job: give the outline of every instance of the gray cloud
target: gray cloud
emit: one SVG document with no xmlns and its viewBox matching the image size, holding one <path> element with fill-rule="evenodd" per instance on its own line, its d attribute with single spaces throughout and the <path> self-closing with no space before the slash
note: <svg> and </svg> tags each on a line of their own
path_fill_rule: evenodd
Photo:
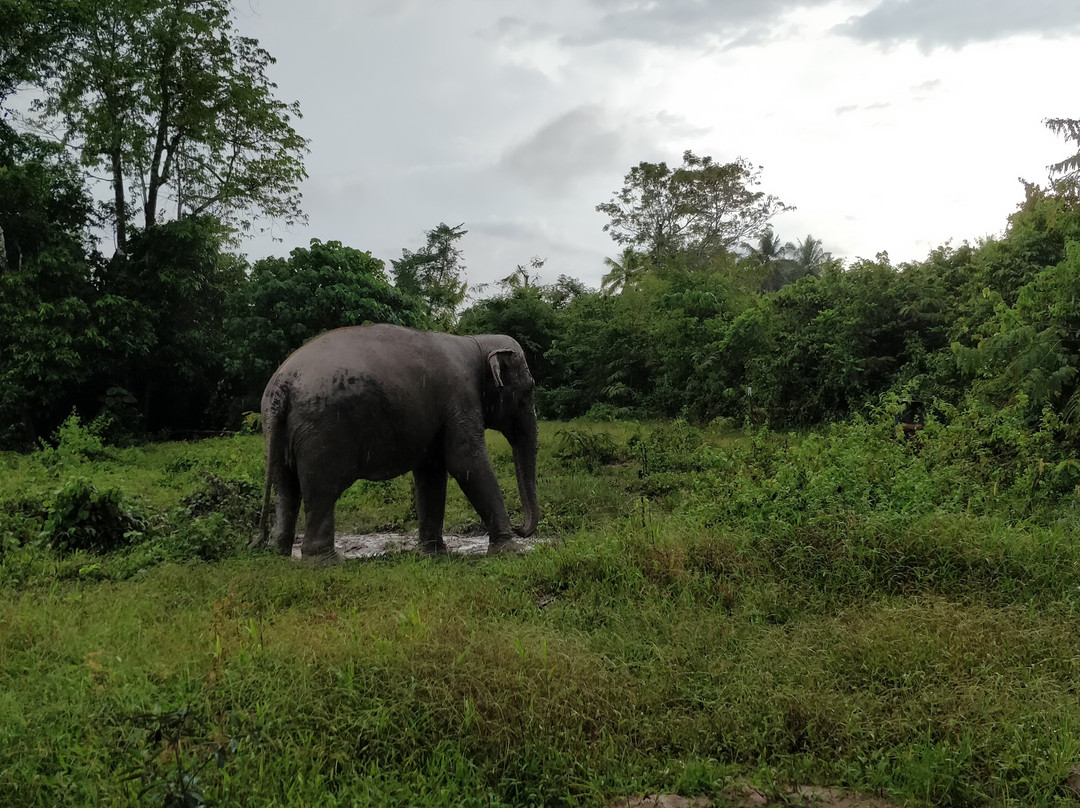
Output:
<svg viewBox="0 0 1080 808">
<path fill-rule="evenodd" d="M 717 38 L 739 40 L 750 34 L 748 41 L 760 42 L 768 23 L 794 9 L 824 5 L 831 0 L 680 0 L 665 0 L 661 2 L 650 2 L 646 0 L 592 0 L 591 5 L 602 13 L 597 20 L 578 31 L 564 35 L 560 40 L 567 45 L 591 45 L 616 40 L 675 46 L 698 44 Z"/>
<path fill-rule="evenodd" d="M 925 53 L 939 47 L 959 49 L 969 44 L 1028 34 L 1050 37 L 1071 35 L 1080 32 L 1080 4 L 1074 0 L 966 0 L 962 2 L 944 2 L 940 0 L 885 0 L 868 12 L 836 27 L 835 31 L 860 41 L 890 45 L 913 40 Z"/>
<path fill-rule="evenodd" d="M 604 119 L 603 111 L 598 105 L 588 104 L 573 109 L 547 123 L 526 140 L 512 148 L 501 160 L 500 166 L 528 182 L 556 193 L 582 176 L 606 172 L 618 166 L 618 158 L 623 150 L 623 138 L 620 132 Z"/>
</svg>

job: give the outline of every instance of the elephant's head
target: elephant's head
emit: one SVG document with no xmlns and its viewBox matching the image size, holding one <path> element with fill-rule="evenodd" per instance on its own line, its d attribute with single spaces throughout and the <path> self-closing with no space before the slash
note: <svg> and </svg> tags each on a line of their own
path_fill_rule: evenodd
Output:
<svg viewBox="0 0 1080 808">
<path fill-rule="evenodd" d="M 485 427 L 501 431 L 512 447 L 519 493 L 524 513 L 524 525 L 514 527 L 515 532 L 524 537 L 532 535 L 536 529 L 539 517 L 536 480 L 536 459 L 538 444 L 538 428 L 533 396 L 534 382 L 520 346 L 508 337 L 477 338 L 487 361 L 484 393 Z"/>
</svg>

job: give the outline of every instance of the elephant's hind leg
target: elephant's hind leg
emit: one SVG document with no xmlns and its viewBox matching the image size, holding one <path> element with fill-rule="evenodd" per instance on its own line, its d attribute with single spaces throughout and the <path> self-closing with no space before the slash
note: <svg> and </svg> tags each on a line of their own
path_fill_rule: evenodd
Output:
<svg viewBox="0 0 1080 808">
<path fill-rule="evenodd" d="M 295 541 L 296 527 L 301 498 L 299 484 L 295 471 L 284 469 L 275 476 L 274 487 L 276 493 L 275 516 L 275 524 L 273 534 L 273 540 L 279 552 L 284 555 L 290 555 Z"/>
<path fill-rule="evenodd" d="M 335 553 L 335 509 L 337 494 L 322 488 L 304 493 L 305 519 L 305 532 L 301 550 L 303 559 L 313 559 L 319 556 L 328 556 Z"/>
</svg>

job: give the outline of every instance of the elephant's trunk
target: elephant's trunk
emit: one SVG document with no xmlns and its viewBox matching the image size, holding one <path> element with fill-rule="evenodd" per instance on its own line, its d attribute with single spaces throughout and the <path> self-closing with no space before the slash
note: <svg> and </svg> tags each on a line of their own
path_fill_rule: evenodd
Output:
<svg viewBox="0 0 1080 808">
<path fill-rule="evenodd" d="M 514 526 L 514 532 L 523 537 L 528 537 L 535 533 L 539 517 L 536 476 L 537 433 L 535 423 L 530 430 L 526 430 L 513 447 L 513 453 L 519 494 L 524 513 L 524 523 L 520 526 Z"/>
</svg>

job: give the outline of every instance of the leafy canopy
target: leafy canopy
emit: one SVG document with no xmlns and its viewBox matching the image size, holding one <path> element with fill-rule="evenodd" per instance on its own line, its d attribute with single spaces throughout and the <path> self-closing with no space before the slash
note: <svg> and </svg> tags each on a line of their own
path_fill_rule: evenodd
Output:
<svg viewBox="0 0 1080 808">
<path fill-rule="evenodd" d="M 716 163 L 710 156 L 698 157 L 688 150 L 684 153 L 682 165 L 673 169 L 664 162 L 657 163 L 641 162 L 625 175 L 623 187 L 607 202 L 597 205 L 597 210 L 611 219 L 604 227 L 616 243 L 642 250 L 656 263 L 681 253 L 688 253 L 693 263 L 705 264 L 716 254 L 729 251 L 741 242 L 758 234 L 777 213 L 792 209 L 776 197 L 754 189 L 760 182 L 761 169 L 742 158 L 726 164 Z"/>
<path fill-rule="evenodd" d="M 48 29 L 40 35 L 62 43 L 43 64 L 21 65 L 24 73 L 31 72 L 42 97 L 33 105 L 40 124 L 59 133 L 87 167 L 106 171 L 113 190 L 108 212 L 115 226 L 118 250 L 125 251 L 133 209 L 141 208 L 147 229 L 165 217 L 212 215 L 238 230 L 249 230 L 259 216 L 291 223 L 301 220 L 299 184 L 305 176 L 302 160 L 308 142 L 294 131 L 292 120 L 299 117 L 298 105 L 279 102 L 266 72 L 274 60 L 254 39 L 241 36 L 234 30 L 230 0 L 81 0 L 77 3 L 47 2 L 51 13 L 35 23 Z M 2 0 L 9 11 L 13 0 Z"/>
<path fill-rule="evenodd" d="M 454 324 L 457 309 L 465 299 L 468 284 L 463 278 L 466 268 L 462 259 L 462 251 L 455 243 L 467 233 L 463 224 L 453 227 L 441 222 L 434 230 L 425 231 L 426 245 L 417 251 L 402 249 L 402 258 L 392 261 L 394 281 L 397 288 L 406 294 L 421 300 L 424 305 L 428 327 L 447 330 Z"/>
</svg>

